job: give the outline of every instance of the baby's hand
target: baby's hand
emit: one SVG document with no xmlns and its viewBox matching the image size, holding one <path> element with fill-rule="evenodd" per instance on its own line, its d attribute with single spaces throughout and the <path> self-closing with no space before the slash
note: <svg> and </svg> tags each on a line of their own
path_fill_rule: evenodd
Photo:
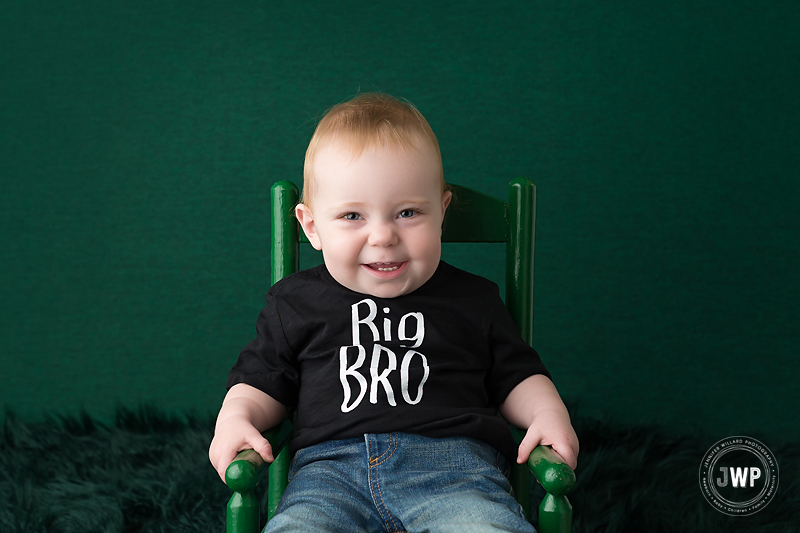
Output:
<svg viewBox="0 0 800 533">
<path fill-rule="evenodd" d="M 209 449 L 209 458 L 221 479 L 225 482 L 225 472 L 239 451 L 252 448 L 269 464 L 274 460 L 271 445 L 261 434 L 245 417 L 233 416 L 217 422 L 215 434 Z"/>
<path fill-rule="evenodd" d="M 538 411 L 527 431 L 526 435 L 519 447 L 517 462 L 521 464 L 526 462 L 534 448 L 540 445 L 550 445 L 554 451 L 558 453 L 573 470 L 577 467 L 577 456 L 579 452 L 579 445 L 577 436 L 565 411 L 558 409 L 543 409 Z"/>
</svg>

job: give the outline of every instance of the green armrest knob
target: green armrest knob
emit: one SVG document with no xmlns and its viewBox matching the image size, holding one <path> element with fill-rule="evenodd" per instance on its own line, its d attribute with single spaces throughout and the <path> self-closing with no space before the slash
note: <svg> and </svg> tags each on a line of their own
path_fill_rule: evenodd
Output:
<svg viewBox="0 0 800 533">
<path fill-rule="evenodd" d="M 556 496 L 566 495 L 571 491 L 575 484 L 576 478 L 574 471 L 565 463 L 561 457 L 548 446 L 538 446 L 531 454 L 528 461 L 528 464 L 536 478 L 547 492 Z"/>
<path fill-rule="evenodd" d="M 261 469 L 265 463 L 258 453 L 253 450 L 246 450 L 239 453 L 234 461 L 227 467 L 225 476 L 228 487 L 235 492 L 244 492 L 251 491 L 258 483 L 261 477 Z"/>
<path fill-rule="evenodd" d="M 252 491 L 259 482 L 269 466 L 258 453 L 250 448 L 239 453 L 226 469 L 225 479 L 229 488 L 236 492 L 245 492 Z M 292 423 L 288 420 L 284 420 L 280 425 L 264 432 L 263 436 L 271 443 L 275 457 L 287 445 L 292 432 Z"/>
</svg>

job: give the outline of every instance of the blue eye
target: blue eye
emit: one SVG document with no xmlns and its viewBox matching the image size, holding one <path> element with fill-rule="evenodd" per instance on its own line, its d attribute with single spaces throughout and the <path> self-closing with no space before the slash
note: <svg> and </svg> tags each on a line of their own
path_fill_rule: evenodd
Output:
<svg viewBox="0 0 800 533">
<path fill-rule="evenodd" d="M 399 217 L 402 218 L 410 218 L 417 214 L 416 210 L 410 209 L 405 209 L 399 213 Z"/>
<path fill-rule="evenodd" d="M 362 217 L 357 213 L 345 213 L 342 218 L 346 220 L 353 221 L 358 220 Z"/>
</svg>

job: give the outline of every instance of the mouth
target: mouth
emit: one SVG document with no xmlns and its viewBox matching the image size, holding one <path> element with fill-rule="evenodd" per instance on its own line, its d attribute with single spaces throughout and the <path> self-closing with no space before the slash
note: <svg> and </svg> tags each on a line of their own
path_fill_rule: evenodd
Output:
<svg viewBox="0 0 800 533">
<path fill-rule="evenodd" d="M 400 274 L 404 271 L 408 261 L 402 262 L 384 262 L 366 263 L 362 265 L 373 274 L 381 278 L 390 278 Z"/>
<path fill-rule="evenodd" d="M 399 269 L 404 263 L 393 262 L 391 263 L 371 263 L 366 265 L 370 268 L 382 272 L 391 272 Z"/>
</svg>

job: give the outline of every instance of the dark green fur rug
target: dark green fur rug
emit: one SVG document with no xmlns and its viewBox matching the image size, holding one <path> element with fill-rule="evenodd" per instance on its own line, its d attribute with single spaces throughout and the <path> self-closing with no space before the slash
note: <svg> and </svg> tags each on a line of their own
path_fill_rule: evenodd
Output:
<svg viewBox="0 0 800 533">
<path fill-rule="evenodd" d="M 146 408 L 136 411 L 120 410 L 113 425 L 102 425 L 85 416 L 77 418 L 61 418 L 44 423 L 25 423 L 7 413 L 0 445 L 0 533 L 224 532 L 224 514 L 229 492 L 208 463 L 207 449 L 213 433 L 212 419 L 171 417 Z M 736 532 L 795 533 L 800 531 L 800 447 L 786 443 L 768 443 L 780 466 L 780 485 L 773 501 L 763 511 L 748 517 L 730 517 L 717 512 L 703 499 L 698 484 L 698 467 L 710 443 L 688 436 L 668 436 L 647 428 L 620 428 L 610 424 L 573 418 L 581 443 L 578 483 L 570 497 L 575 510 L 574 533 L 593 532 Z"/>
</svg>

